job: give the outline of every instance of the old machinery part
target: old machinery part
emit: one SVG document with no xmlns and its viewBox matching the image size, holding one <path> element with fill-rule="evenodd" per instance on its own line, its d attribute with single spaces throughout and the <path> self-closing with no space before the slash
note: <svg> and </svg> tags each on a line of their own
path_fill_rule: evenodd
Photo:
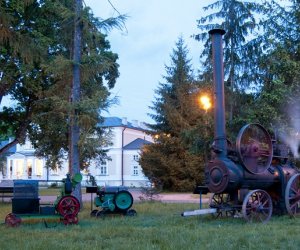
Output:
<svg viewBox="0 0 300 250">
<path fill-rule="evenodd" d="M 210 191 L 210 192 L 214 193 L 218 193 L 229 192 L 234 190 L 240 186 L 240 182 L 242 179 L 242 174 L 241 169 L 243 169 L 236 164 L 228 159 L 218 160 L 220 159 L 213 159 L 206 165 L 205 172 L 205 178 L 206 184 Z"/>
<path fill-rule="evenodd" d="M 100 218 L 104 219 L 106 214 L 107 214 L 107 210 L 98 210 L 96 214 L 94 215 L 98 218 Z"/>
<path fill-rule="evenodd" d="M 289 215 L 294 216 L 298 215 L 300 212 L 300 174 L 295 174 L 297 175 L 292 176 L 288 182 L 286 187 L 285 194 L 285 202 L 287 211 Z"/>
<path fill-rule="evenodd" d="M 66 214 L 62 219 L 63 224 L 65 225 L 69 225 L 78 224 L 78 219 L 77 215 L 71 214 Z"/>
<path fill-rule="evenodd" d="M 137 214 L 136 210 L 132 209 L 130 209 L 126 212 L 126 216 L 136 216 Z"/>
<path fill-rule="evenodd" d="M 259 124 L 248 124 L 243 127 L 240 131 L 237 138 L 236 143 L 238 154 L 240 159 L 242 163 L 249 172 L 256 174 L 263 173 L 270 165 L 272 160 L 273 152 L 272 141 L 270 136 L 266 130 Z"/>
<path fill-rule="evenodd" d="M 5 225 L 6 225 L 10 227 L 18 227 L 21 223 L 21 218 L 16 215 L 13 213 L 9 213 L 5 218 Z"/>
<path fill-rule="evenodd" d="M 236 211 L 233 207 L 232 205 L 233 205 L 230 198 L 230 195 L 226 193 L 221 193 L 219 194 L 212 194 L 210 198 L 209 205 L 210 208 L 214 208 L 217 210 L 215 214 L 211 214 L 216 218 L 221 217 L 232 217 L 234 216 Z"/>
<path fill-rule="evenodd" d="M 56 208 L 58 212 L 61 216 L 71 215 L 75 217 L 78 213 L 80 209 L 80 204 L 77 198 L 73 196 L 63 196 L 59 201 L 56 207 Z"/>
<path fill-rule="evenodd" d="M 93 209 L 90 213 L 91 216 L 94 217 L 95 217 L 97 213 L 99 210 L 97 209 Z"/>
<path fill-rule="evenodd" d="M 242 208 L 242 212 L 243 216 L 247 221 L 252 222 L 267 222 L 271 217 L 273 208 L 272 201 L 270 196 L 266 191 L 259 189 L 251 191 L 246 195 L 246 196 L 243 202 Z"/>
<path fill-rule="evenodd" d="M 133 197 L 130 192 L 126 191 L 127 190 L 124 190 L 117 192 L 115 197 L 114 199 L 114 203 L 117 209 L 119 209 L 121 211 L 125 211 L 129 209 L 132 206 L 133 202 Z"/>
</svg>

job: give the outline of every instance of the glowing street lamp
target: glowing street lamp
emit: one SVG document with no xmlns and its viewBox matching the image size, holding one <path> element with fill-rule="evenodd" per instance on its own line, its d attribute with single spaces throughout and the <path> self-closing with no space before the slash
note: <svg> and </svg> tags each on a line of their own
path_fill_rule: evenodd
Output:
<svg viewBox="0 0 300 250">
<path fill-rule="evenodd" d="M 207 110 L 211 108 L 212 105 L 209 97 L 205 95 L 202 96 L 201 95 L 199 99 L 201 107 L 207 112 Z"/>
</svg>

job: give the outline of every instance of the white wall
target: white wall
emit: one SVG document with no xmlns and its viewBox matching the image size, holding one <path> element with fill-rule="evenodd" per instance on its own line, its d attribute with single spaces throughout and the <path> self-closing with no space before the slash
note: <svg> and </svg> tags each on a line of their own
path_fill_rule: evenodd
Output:
<svg viewBox="0 0 300 250">
<path fill-rule="evenodd" d="M 95 177 L 98 185 L 122 185 L 122 161 L 123 163 L 123 184 L 129 186 L 136 186 L 145 185 L 148 180 L 143 174 L 140 165 L 136 162 L 133 161 L 133 155 L 140 155 L 138 150 L 122 150 L 122 132 L 123 134 L 123 147 L 138 138 L 153 142 L 152 137 L 148 135 L 143 131 L 130 128 L 118 127 L 114 127 L 112 130 L 112 141 L 113 145 L 108 148 L 109 150 L 108 155 L 112 160 L 107 162 L 107 166 L 108 170 L 107 175 L 100 175 L 100 167 L 99 163 L 93 162 L 90 166 L 88 172 L 82 171 L 84 176 L 83 185 L 87 184 L 86 183 L 87 174 L 89 173 Z M 18 179 L 16 178 L 28 179 L 28 169 L 26 164 L 30 161 L 35 162 L 36 158 L 33 156 L 28 157 L 19 153 L 18 152 L 34 152 L 29 142 L 24 145 L 17 145 L 17 152 L 15 153 L 7 158 L 7 170 L 6 179 Z M 47 178 L 51 180 L 60 180 L 64 178 L 68 172 L 68 161 L 63 163 L 63 168 L 55 170 L 51 170 L 47 171 L 45 167 L 45 162 L 42 158 L 43 170 L 41 175 L 37 175 L 36 172 L 35 164 L 33 164 L 32 175 L 31 179 L 36 179 L 47 180 Z M 134 175 L 133 170 L 134 165 L 138 166 L 138 175 Z M 13 162 L 13 174 L 10 173 L 10 163 Z M 22 174 L 17 174 L 17 170 L 19 170 L 22 169 Z M 122 157 L 122 152 L 123 154 L 123 160 Z"/>
</svg>

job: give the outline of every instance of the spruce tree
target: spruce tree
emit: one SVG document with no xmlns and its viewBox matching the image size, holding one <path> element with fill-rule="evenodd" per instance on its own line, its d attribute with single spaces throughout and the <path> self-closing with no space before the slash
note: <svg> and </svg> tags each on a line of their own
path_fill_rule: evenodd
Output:
<svg viewBox="0 0 300 250">
<path fill-rule="evenodd" d="M 199 93 L 199 87 L 195 81 L 190 59 L 188 59 L 188 49 L 184 44 L 184 40 L 180 37 L 177 42 L 176 46 L 171 55 L 171 66 L 165 66 L 166 71 L 165 82 L 160 84 L 156 92 L 156 98 L 151 109 L 156 112 L 150 115 L 156 123 L 150 126 L 155 140 L 154 144 L 146 146 L 141 156 L 140 162 L 144 172 L 150 179 L 154 177 L 160 181 L 165 189 L 180 191 L 188 190 L 190 191 L 199 183 L 203 180 L 203 155 L 198 152 L 193 151 L 193 145 L 197 139 L 191 141 L 187 139 L 189 133 L 195 132 L 198 127 L 197 134 L 199 138 L 205 132 L 201 129 L 203 114 L 199 109 L 197 102 L 197 97 Z"/>
<path fill-rule="evenodd" d="M 298 106 L 300 95 L 300 75 L 299 71 L 300 63 L 300 2 L 292 0 L 282 3 L 275 1 L 270 1 L 265 4 L 265 16 L 268 16 L 261 23 L 263 31 L 257 39 L 263 49 L 263 53 L 257 55 L 258 72 L 257 76 L 263 84 L 261 90 L 256 97 L 256 101 L 253 106 L 257 109 L 258 105 L 260 106 L 259 111 L 255 113 L 256 117 L 264 124 L 272 130 L 283 131 L 289 131 L 294 134 L 299 131 L 300 117 Z"/>
<path fill-rule="evenodd" d="M 255 36 L 255 32 L 257 32 L 259 27 L 255 15 L 263 12 L 264 5 L 250 1 L 224 0 L 219 0 L 203 8 L 208 14 L 197 21 L 201 33 L 194 35 L 195 39 L 204 43 L 204 49 L 200 57 L 203 61 L 203 69 L 200 76 L 204 80 L 212 82 L 211 41 L 207 31 L 212 29 L 219 28 L 223 29 L 227 32 L 224 36 L 224 71 L 226 87 L 228 118 L 233 128 L 234 117 L 240 116 L 240 106 L 243 101 L 241 95 L 244 91 L 254 87 L 258 84 L 255 78 L 252 77 L 255 70 L 255 65 L 251 59 L 253 57 L 252 52 L 257 49 L 257 44 L 251 43 L 250 35 Z"/>
</svg>

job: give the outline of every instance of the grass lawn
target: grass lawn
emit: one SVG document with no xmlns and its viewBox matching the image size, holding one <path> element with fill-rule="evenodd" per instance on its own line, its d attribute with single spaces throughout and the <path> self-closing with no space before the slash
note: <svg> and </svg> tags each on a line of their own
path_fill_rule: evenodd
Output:
<svg viewBox="0 0 300 250">
<path fill-rule="evenodd" d="M 23 223 L 19 228 L 8 228 L 3 223 L 0 227 L 0 246 L 1 250 L 31 249 L 75 249 L 115 249 L 182 249 L 186 250 L 195 249 L 300 249 L 300 238 L 298 233 L 300 229 L 300 218 L 291 219 L 287 216 L 274 217 L 266 224 L 247 223 L 242 219 L 233 218 L 215 219 L 208 215 L 204 216 L 180 217 L 181 211 L 198 209 L 198 204 L 172 204 L 156 202 L 149 203 L 137 203 L 133 207 L 139 214 L 135 217 L 116 216 L 103 219 L 90 218 L 90 204 L 86 203 L 84 209 L 79 213 L 79 225 L 65 226 L 61 224 L 52 224 L 50 228 L 46 228 L 44 223 L 27 224 Z M 7 213 L 11 212 L 11 203 L 0 203 L 0 217 L 4 219 Z"/>
</svg>

